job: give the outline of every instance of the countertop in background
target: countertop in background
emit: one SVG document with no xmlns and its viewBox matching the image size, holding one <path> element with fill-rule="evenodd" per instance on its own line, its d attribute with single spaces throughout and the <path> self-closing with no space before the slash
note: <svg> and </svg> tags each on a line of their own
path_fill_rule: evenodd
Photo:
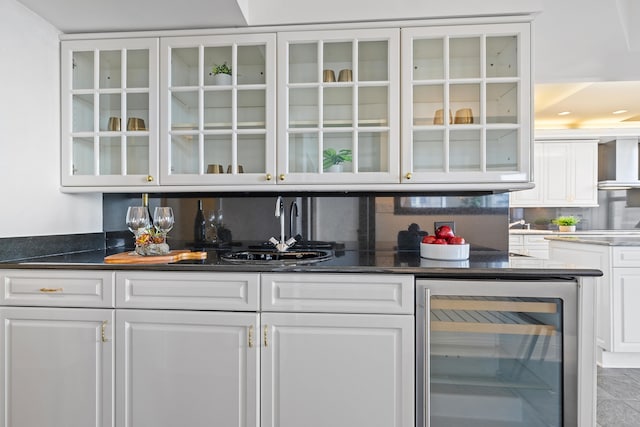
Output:
<svg viewBox="0 0 640 427">
<path fill-rule="evenodd" d="M 577 235 L 567 236 L 553 235 L 545 236 L 545 239 L 552 241 L 557 241 L 577 243 L 613 246 L 640 246 L 640 234 L 628 235 L 620 235 L 615 234 L 611 235 Z"/>
</svg>

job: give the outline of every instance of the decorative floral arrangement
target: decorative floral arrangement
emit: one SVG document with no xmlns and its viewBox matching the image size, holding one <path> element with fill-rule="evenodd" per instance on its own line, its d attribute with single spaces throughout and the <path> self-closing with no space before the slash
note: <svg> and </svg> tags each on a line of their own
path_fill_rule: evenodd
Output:
<svg viewBox="0 0 640 427">
<path fill-rule="evenodd" d="M 169 247 L 166 241 L 166 233 L 157 230 L 153 226 L 139 231 L 135 240 L 135 252 L 140 255 L 164 255 L 169 253 Z"/>
<path fill-rule="evenodd" d="M 217 64 L 212 67 L 212 72 L 214 75 L 221 74 L 226 74 L 231 75 L 232 73 L 232 69 L 227 64 L 227 62 L 222 63 L 224 64 L 219 65 Z"/>
</svg>

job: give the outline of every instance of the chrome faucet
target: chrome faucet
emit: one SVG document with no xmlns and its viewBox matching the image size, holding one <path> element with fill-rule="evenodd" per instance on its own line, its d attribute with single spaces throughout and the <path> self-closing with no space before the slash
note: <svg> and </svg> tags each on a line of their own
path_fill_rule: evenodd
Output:
<svg viewBox="0 0 640 427">
<path fill-rule="evenodd" d="M 280 240 L 275 239 L 277 238 L 271 237 L 268 241 L 274 244 L 278 252 L 284 252 L 297 241 L 294 237 L 292 237 L 285 241 L 285 231 L 284 204 L 281 196 L 278 196 L 276 201 L 275 210 L 275 217 L 280 218 Z"/>
<path fill-rule="evenodd" d="M 525 220 L 523 219 L 521 219 L 512 223 L 510 223 L 508 228 L 511 228 L 516 225 L 523 225 L 525 224 Z"/>
</svg>

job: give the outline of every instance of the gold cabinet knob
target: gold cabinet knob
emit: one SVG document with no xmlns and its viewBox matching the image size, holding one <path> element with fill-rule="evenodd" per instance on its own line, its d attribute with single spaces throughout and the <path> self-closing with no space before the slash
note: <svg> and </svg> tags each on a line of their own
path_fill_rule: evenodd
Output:
<svg viewBox="0 0 640 427">
<path fill-rule="evenodd" d="M 271 181 L 272 179 L 272 175 L 268 173 L 267 175 L 266 173 L 266 179 L 267 181 Z"/>
<path fill-rule="evenodd" d="M 412 174 L 411 173 L 407 173 L 405 176 L 406 180 L 411 180 L 412 176 Z"/>
<path fill-rule="evenodd" d="M 154 180 L 153 176 L 149 175 L 147 177 L 147 182 L 152 182 Z"/>
<path fill-rule="evenodd" d="M 285 175 L 284 174 L 280 174 L 279 176 L 279 180 L 282 181 L 286 180 L 285 179 Z"/>
</svg>

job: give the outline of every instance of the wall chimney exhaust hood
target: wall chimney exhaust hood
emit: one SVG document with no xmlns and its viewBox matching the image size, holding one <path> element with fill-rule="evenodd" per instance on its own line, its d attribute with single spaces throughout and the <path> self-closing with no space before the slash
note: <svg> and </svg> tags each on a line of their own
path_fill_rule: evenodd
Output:
<svg viewBox="0 0 640 427">
<path fill-rule="evenodd" d="M 640 188 L 640 154 L 638 137 L 618 137 L 617 139 L 604 143 L 599 144 L 598 149 L 598 188 L 602 190 L 616 190 L 636 188 Z"/>
</svg>

